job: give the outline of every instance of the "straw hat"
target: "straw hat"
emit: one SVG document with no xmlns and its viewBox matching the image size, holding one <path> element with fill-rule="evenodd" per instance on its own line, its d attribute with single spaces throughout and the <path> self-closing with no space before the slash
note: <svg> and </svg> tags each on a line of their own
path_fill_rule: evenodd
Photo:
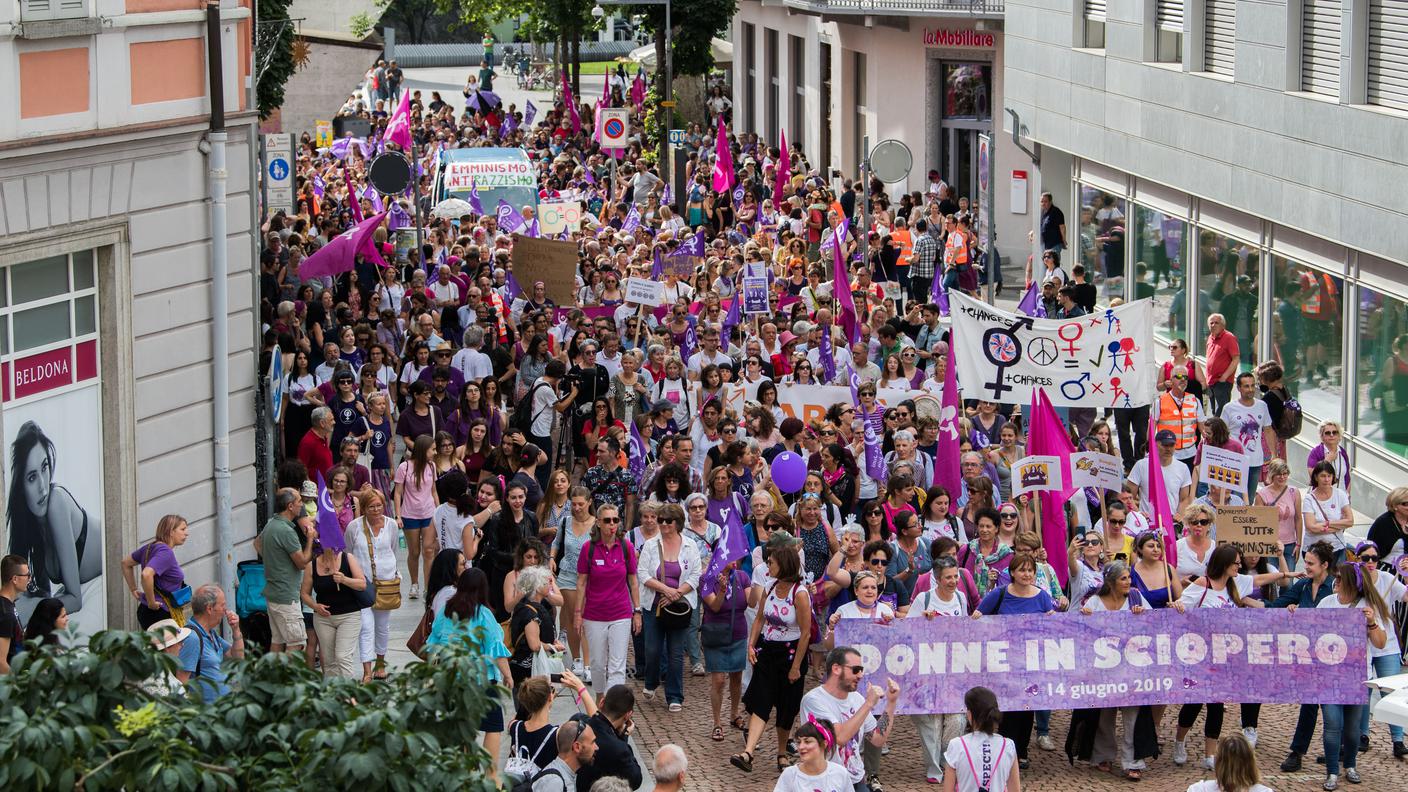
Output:
<svg viewBox="0 0 1408 792">
<path fill-rule="evenodd" d="M 146 631 L 151 634 L 157 648 L 163 651 L 181 643 L 189 637 L 192 632 L 189 628 L 180 626 L 174 619 L 165 619 L 154 624 Z"/>
</svg>

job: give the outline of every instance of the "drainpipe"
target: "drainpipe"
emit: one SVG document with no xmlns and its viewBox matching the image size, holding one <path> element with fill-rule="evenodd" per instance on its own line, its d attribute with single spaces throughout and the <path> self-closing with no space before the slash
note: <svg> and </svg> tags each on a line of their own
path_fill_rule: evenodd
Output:
<svg viewBox="0 0 1408 792">
<path fill-rule="evenodd" d="M 236 584 L 231 516 L 229 443 L 229 385 L 227 218 L 226 196 L 228 176 L 226 165 L 226 145 L 228 137 L 225 125 L 221 19 L 218 0 L 208 0 L 206 7 L 207 56 L 210 100 L 208 182 L 210 203 L 211 275 L 210 307 L 212 318 L 211 359 L 212 363 L 213 463 L 218 582 L 227 597 L 233 597 Z"/>
</svg>

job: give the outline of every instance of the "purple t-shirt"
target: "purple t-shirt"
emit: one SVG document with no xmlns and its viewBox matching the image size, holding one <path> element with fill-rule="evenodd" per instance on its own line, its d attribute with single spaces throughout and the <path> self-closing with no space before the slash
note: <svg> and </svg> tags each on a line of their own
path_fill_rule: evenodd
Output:
<svg viewBox="0 0 1408 792">
<path fill-rule="evenodd" d="M 587 592 L 583 606 L 583 619 L 591 621 L 612 621 L 631 618 L 633 610 L 630 592 L 628 586 L 628 577 L 636 575 L 637 554 L 628 542 L 619 540 L 608 549 L 590 540 L 583 546 L 578 556 L 577 571 L 579 576 L 587 576 Z"/>
<path fill-rule="evenodd" d="M 155 541 L 134 551 L 130 556 L 141 568 L 150 567 L 154 571 L 156 588 L 168 595 L 184 586 L 184 574 L 171 548 L 164 543 Z M 158 601 L 157 608 L 161 610 L 169 610 L 164 602 Z"/>
</svg>

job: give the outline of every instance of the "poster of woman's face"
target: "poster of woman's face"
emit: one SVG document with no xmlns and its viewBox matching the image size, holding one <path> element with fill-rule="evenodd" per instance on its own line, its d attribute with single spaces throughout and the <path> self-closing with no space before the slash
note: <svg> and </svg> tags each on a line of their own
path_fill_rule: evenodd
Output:
<svg viewBox="0 0 1408 792">
<path fill-rule="evenodd" d="M 7 514 L 3 537 L 4 551 L 27 558 L 31 572 L 29 588 L 20 595 L 17 605 L 21 618 L 27 622 L 37 603 L 50 596 L 61 600 L 73 626 L 81 633 L 90 634 L 107 627 L 103 575 L 104 538 L 103 531 L 102 437 L 100 416 L 100 386 L 91 386 L 3 408 Z"/>
</svg>

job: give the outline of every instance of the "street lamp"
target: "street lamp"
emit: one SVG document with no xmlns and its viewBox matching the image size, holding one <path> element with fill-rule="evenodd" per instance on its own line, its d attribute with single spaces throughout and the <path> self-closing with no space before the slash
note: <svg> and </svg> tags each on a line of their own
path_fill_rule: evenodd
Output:
<svg viewBox="0 0 1408 792">
<path fill-rule="evenodd" d="M 669 165 L 666 154 L 666 144 L 671 117 L 666 114 L 674 108 L 675 103 L 672 98 L 673 89 L 671 4 L 672 0 L 597 0 L 597 4 L 590 10 L 593 18 L 600 20 L 605 14 L 604 6 L 664 6 L 665 17 L 664 92 L 662 99 L 657 103 L 656 113 L 660 139 L 660 153 L 661 173 L 663 178 L 669 180 Z"/>
</svg>

